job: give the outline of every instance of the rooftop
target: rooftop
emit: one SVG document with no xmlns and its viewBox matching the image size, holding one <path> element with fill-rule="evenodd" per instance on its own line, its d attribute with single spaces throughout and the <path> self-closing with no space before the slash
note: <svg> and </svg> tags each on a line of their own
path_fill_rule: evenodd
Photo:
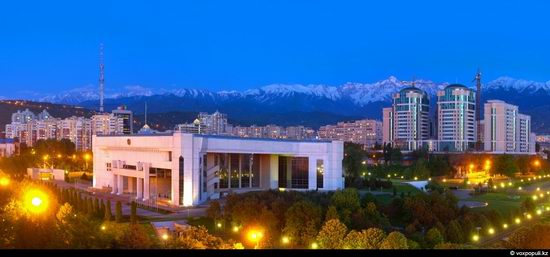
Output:
<svg viewBox="0 0 550 257">
<path fill-rule="evenodd" d="M 312 139 L 308 140 L 302 139 L 304 140 L 292 139 L 284 139 L 262 138 L 240 137 L 236 136 L 218 135 L 196 134 L 192 134 L 196 137 L 224 139 L 239 140 L 249 140 L 262 141 L 285 142 L 299 142 L 322 143 L 330 143 L 334 140 L 319 139 L 320 140 Z M 97 135 L 97 137 L 151 137 L 168 136 L 172 136 L 176 133 L 187 134 L 191 134 L 193 133 L 175 132 L 170 131 L 168 132 L 162 132 L 155 134 L 142 134 L 120 135 Z"/>
</svg>

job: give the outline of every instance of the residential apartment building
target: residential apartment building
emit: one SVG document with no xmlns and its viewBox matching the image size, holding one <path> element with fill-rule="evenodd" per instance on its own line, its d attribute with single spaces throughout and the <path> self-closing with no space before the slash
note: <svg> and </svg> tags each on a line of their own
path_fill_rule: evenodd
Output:
<svg viewBox="0 0 550 257">
<path fill-rule="evenodd" d="M 535 137 L 531 132 L 531 120 L 530 116 L 519 113 L 518 106 L 512 105 L 499 100 L 489 100 L 484 106 L 484 150 L 489 152 L 502 153 L 535 153 Z"/>
<path fill-rule="evenodd" d="M 382 122 L 374 120 L 364 119 L 366 120 L 359 120 L 351 122 L 340 122 L 335 125 L 331 125 L 321 126 L 318 133 L 320 139 L 326 139 L 341 140 L 346 142 L 350 142 L 363 145 L 365 149 L 372 148 L 377 144 L 381 144 L 383 140 L 382 135 Z"/>
<path fill-rule="evenodd" d="M 460 152 L 475 149 L 475 144 L 477 139 L 476 116 L 476 93 L 472 90 L 461 84 L 452 84 L 437 92 L 437 134 L 438 150 L 443 151 Z"/>
<path fill-rule="evenodd" d="M 406 151 L 411 151 L 426 147 L 430 136 L 430 131 L 429 108 L 430 108 L 429 97 L 425 91 L 415 87 L 407 87 L 392 96 L 393 101 L 392 108 L 383 108 L 382 135 L 382 141 L 385 143 L 391 143 L 394 147 L 398 147 Z"/>
</svg>

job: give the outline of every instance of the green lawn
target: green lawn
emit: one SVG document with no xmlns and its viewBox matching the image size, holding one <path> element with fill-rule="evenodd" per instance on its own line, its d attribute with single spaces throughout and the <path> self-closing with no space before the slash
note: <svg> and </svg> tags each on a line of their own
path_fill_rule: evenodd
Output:
<svg viewBox="0 0 550 257">
<path fill-rule="evenodd" d="M 493 209 L 500 213 L 502 216 L 506 217 L 516 210 L 520 208 L 522 202 L 527 196 L 523 195 L 500 193 L 487 193 L 482 195 L 476 196 L 467 199 L 465 200 L 472 201 L 487 202 L 489 206 L 480 208 L 475 208 L 472 210 L 480 210 Z"/>
</svg>

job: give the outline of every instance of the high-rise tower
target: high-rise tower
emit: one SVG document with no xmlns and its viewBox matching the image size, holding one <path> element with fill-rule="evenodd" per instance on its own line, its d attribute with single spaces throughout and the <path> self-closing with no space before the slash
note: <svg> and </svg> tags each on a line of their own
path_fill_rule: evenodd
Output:
<svg viewBox="0 0 550 257">
<path fill-rule="evenodd" d="M 481 123 L 482 123 L 481 114 L 482 105 L 481 102 L 481 73 L 479 69 L 478 70 L 475 77 L 476 85 L 476 117 L 477 137 L 476 150 L 482 150 L 483 144 L 482 139 L 482 135 L 483 131 Z"/>
<path fill-rule="evenodd" d="M 104 111 L 104 69 L 103 50 L 103 44 L 100 44 L 99 68 L 100 70 L 99 78 L 99 82 L 100 106 L 99 110 L 102 114 Z"/>
</svg>

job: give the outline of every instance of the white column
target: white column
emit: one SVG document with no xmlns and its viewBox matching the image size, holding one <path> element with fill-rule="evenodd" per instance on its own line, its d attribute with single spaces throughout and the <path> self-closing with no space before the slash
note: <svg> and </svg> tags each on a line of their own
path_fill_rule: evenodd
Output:
<svg viewBox="0 0 550 257">
<path fill-rule="evenodd" d="M 117 194 L 119 195 L 123 194 L 123 177 L 122 175 L 118 175 L 117 184 Z"/>
<path fill-rule="evenodd" d="M 118 175 L 113 174 L 113 179 L 112 192 L 110 193 L 115 194 L 116 194 L 118 189 L 117 188 Z"/>
<path fill-rule="evenodd" d="M 143 179 L 141 178 L 136 178 L 137 184 L 137 193 L 136 197 L 139 199 L 143 199 Z"/>
<path fill-rule="evenodd" d="M 149 172 L 150 164 L 146 163 L 148 164 L 144 164 L 143 170 L 144 174 L 143 189 L 143 200 L 147 200 L 150 198 L 150 194 L 149 185 L 150 185 Z"/>
<path fill-rule="evenodd" d="M 317 187 L 317 158 L 314 156 L 308 156 L 308 171 L 309 169 L 308 176 L 308 189 L 311 190 L 315 190 Z"/>
</svg>

